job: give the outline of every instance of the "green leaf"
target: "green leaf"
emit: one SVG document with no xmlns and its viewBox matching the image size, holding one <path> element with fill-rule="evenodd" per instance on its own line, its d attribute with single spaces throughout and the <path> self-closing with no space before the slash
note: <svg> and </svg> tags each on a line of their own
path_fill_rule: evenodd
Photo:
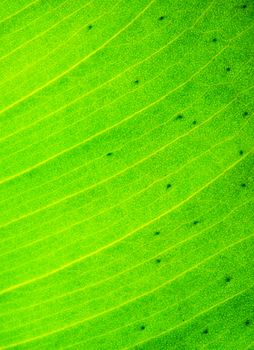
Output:
<svg viewBox="0 0 254 350">
<path fill-rule="evenodd" d="M 0 348 L 5 349 L 164 350 L 222 349 L 237 350 L 254 349 L 254 259 L 253 154 L 254 146 L 253 109 L 253 2 L 210 0 L 115 0 L 3 0 L 0 5 L 0 121 L 0 157 L 1 161 L 0 194 Z"/>
</svg>

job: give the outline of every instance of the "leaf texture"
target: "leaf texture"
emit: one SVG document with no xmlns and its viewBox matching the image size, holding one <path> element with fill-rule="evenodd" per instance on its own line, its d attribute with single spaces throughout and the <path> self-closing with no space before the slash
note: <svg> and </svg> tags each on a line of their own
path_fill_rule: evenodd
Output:
<svg viewBox="0 0 254 350">
<path fill-rule="evenodd" d="M 74 0 L 3 0 L 0 5 L 0 158 L 1 162 L 0 179 L 0 349 L 147 350 L 241 350 L 254 349 L 254 244 L 254 195 L 253 59 L 254 55 L 253 28 L 254 1 L 223 0 Z"/>
</svg>

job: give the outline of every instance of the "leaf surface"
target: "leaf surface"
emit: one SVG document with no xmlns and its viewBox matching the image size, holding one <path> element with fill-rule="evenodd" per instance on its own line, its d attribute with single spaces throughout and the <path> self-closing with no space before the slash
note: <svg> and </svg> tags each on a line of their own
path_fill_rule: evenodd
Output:
<svg viewBox="0 0 254 350">
<path fill-rule="evenodd" d="M 33 0 L 2 1 L 0 5 L 0 124 L 0 228 L 0 349 L 18 349 L 183 350 L 206 349 L 237 350 L 254 349 L 253 258 L 254 219 L 253 194 L 254 190 L 253 163 L 254 138 L 253 111 L 253 1 L 169 0 Z"/>
</svg>

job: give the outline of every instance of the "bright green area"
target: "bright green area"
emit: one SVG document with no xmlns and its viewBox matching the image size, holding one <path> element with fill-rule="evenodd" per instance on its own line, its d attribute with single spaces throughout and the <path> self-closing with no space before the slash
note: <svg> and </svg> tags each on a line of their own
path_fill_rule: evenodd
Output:
<svg viewBox="0 0 254 350">
<path fill-rule="evenodd" d="M 254 5 L 252 0 L 152 0 L 3 0 L 0 4 L 0 123 L 0 198 L 0 349 L 147 350 L 249 350 L 254 349 L 254 156 L 253 90 L 254 24 Z"/>
</svg>

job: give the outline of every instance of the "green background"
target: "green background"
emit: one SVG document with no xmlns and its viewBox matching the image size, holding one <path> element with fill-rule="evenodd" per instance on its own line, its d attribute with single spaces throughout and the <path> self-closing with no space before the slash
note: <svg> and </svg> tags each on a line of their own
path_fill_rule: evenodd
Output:
<svg viewBox="0 0 254 350">
<path fill-rule="evenodd" d="M 253 1 L 225 0 L 33 0 L 2 0 L 0 4 L 0 161 L 0 349 L 34 349 L 135 350 L 254 349 L 254 219 L 254 178 L 253 71 L 254 43 Z"/>
</svg>

